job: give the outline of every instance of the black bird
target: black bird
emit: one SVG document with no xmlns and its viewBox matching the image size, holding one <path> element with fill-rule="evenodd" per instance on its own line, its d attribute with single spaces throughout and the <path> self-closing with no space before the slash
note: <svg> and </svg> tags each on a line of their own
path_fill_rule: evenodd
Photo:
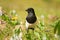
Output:
<svg viewBox="0 0 60 40">
<path fill-rule="evenodd" d="M 34 27 L 29 26 L 35 24 L 36 20 L 37 22 L 37 17 L 36 16 L 33 8 L 29 8 L 26 10 L 28 14 L 26 18 L 26 29 L 33 29 L 34 31 Z"/>
</svg>

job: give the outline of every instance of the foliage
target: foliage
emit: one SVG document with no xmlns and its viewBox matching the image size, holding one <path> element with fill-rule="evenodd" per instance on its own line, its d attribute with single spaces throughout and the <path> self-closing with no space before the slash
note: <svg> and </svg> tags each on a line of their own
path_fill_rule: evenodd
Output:
<svg viewBox="0 0 60 40">
<path fill-rule="evenodd" d="M 58 35 L 60 35 L 60 27 L 59 26 L 60 26 L 60 19 L 56 21 L 51 25 L 50 26 L 54 26 L 48 29 L 49 26 L 48 27 L 45 25 L 45 22 L 43 20 L 42 21 L 41 20 L 39 20 L 39 24 L 36 25 L 36 27 L 34 28 L 34 30 L 30 29 L 28 30 L 28 32 L 25 30 L 24 31 L 21 31 L 21 28 L 15 29 L 14 31 L 12 31 L 16 25 L 19 24 L 19 21 L 17 20 L 17 16 L 15 16 L 16 14 L 11 15 L 11 17 L 6 14 L 3 14 L 1 17 L 2 17 L 2 20 L 6 21 L 7 24 L 3 31 L 2 30 L 0 32 L 1 35 L 0 35 L 0 40 L 5 40 L 3 38 L 7 36 L 7 37 L 9 36 L 12 37 L 14 40 L 19 40 L 20 37 L 19 36 L 20 34 L 22 32 L 23 35 L 22 35 L 22 38 L 23 40 L 57 40 L 57 38 L 54 37 L 54 33 L 56 33 L 57 32 Z M 54 29 L 52 30 L 52 28 Z M 51 29 L 49 30 L 49 29 Z M 53 32 L 55 32 L 53 33 Z M 58 31 L 58 32 L 57 31 Z M 9 39 L 10 40 L 10 39 Z"/>
<path fill-rule="evenodd" d="M 4 30 L 0 29 L 0 40 L 4 40 L 5 37 L 8 37 L 12 35 L 13 31 L 12 31 L 15 26 L 19 24 L 18 20 L 12 20 L 8 15 L 3 13 L 1 17 L 2 20 L 7 22 L 4 23 L 6 24 L 4 29 L 2 29 Z M 1 26 L 2 27 L 5 25 Z M 13 16 L 13 15 L 12 14 L 12 16 Z M 0 19 L 0 21 L 1 21 L 1 20 Z M 2 24 L 1 23 L 1 25 L 2 25 Z M 8 40 L 9 40 L 9 39 L 8 38 Z"/>
</svg>

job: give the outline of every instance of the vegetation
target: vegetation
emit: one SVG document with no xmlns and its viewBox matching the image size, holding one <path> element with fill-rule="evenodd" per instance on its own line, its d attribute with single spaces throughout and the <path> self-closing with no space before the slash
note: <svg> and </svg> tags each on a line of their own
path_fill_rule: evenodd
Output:
<svg viewBox="0 0 60 40">
<path fill-rule="evenodd" d="M 6 21 L 6 27 L 3 30 L 0 29 L 0 33 L 1 35 L 0 35 L 0 40 L 4 40 L 4 38 L 9 37 L 9 39 L 6 40 L 11 40 L 11 38 L 13 38 L 13 40 L 19 40 L 19 39 L 21 35 L 20 34 L 22 32 L 23 35 L 22 35 L 22 38 L 23 40 L 59 40 L 59 35 L 60 35 L 60 19 L 59 18 L 58 19 L 55 18 L 55 19 L 51 19 L 51 22 L 52 20 L 56 20 L 51 23 L 52 23 L 47 25 L 47 24 L 45 24 L 45 22 L 44 22 L 44 16 L 41 16 L 41 19 L 39 20 L 38 24 L 35 26 L 34 30 L 29 29 L 28 32 L 26 30 L 25 31 L 21 29 L 21 27 L 20 26 L 17 26 L 17 28 L 15 29 L 16 25 L 21 25 L 21 24 L 19 24 L 18 20 L 15 17 L 17 17 L 17 16 L 13 15 L 10 17 L 7 14 L 2 14 L 1 18 L 2 20 Z M 51 16 L 52 18 L 54 18 Z M 16 35 L 14 36 L 14 35 Z M 18 37 L 16 38 L 16 37 Z M 13 17 L 14 17 L 14 18 Z M 13 22 L 12 22 L 13 21 Z M 2 23 L 1 23 L 2 24 Z M 2 26 L 3 27 L 3 26 Z M 23 27 L 23 26 L 22 26 Z M 12 31 L 13 30 L 13 31 Z M 20 35 L 20 36 L 19 35 Z"/>
<path fill-rule="evenodd" d="M 0 6 L 2 6 L 4 11 L 3 12 L 2 16 L 0 13 L 0 23 L 1 21 L 0 26 L 0 40 L 11 40 L 12 37 L 13 39 L 14 40 L 19 40 L 19 37 L 21 39 L 22 38 L 24 40 L 60 40 L 60 20 L 59 15 L 60 17 L 60 10 L 59 12 L 60 8 L 60 1 L 58 0 L 32 0 L 26 1 L 28 0 L 24 1 L 26 0 L 17 0 L 17 3 L 16 0 L 0 0 Z M 35 26 L 34 31 L 30 29 L 29 28 L 28 32 L 24 29 L 25 25 L 25 17 L 26 15 L 24 10 L 29 7 L 33 7 L 35 10 L 36 15 L 38 19 L 38 23 L 37 21 L 38 24 Z M 21 25 L 22 26 L 24 30 L 21 29 Z M 21 21 L 23 21 L 23 24 L 21 24 Z M 44 18 L 40 16 L 43 15 L 44 17 Z M 22 37 L 19 36 L 23 35 L 22 36 Z M 16 10 L 13 10 L 14 9 Z M 4 12 L 5 11 L 7 12 Z"/>
</svg>

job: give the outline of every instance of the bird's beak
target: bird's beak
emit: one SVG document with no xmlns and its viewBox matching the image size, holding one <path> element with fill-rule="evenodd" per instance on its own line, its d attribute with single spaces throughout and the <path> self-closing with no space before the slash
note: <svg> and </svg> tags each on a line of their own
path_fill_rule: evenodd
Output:
<svg viewBox="0 0 60 40">
<path fill-rule="evenodd" d="M 29 10 L 24 10 L 27 11 Z"/>
</svg>

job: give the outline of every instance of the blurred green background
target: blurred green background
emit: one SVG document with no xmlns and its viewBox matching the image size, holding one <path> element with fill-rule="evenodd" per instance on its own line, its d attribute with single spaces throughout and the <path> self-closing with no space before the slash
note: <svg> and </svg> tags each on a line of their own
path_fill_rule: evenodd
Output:
<svg viewBox="0 0 60 40">
<path fill-rule="evenodd" d="M 34 8 L 37 17 L 38 17 L 39 20 L 41 15 L 44 15 L 46 19 L 49 14 L 52 14 L 52 15 L 57 15 L 57 16 L 60 16 L 60 0 L 0 0 L 0 6 L 2 6 L 4 11 L 5 10 L 9 14 L 9 13 L 11 10 L 16 10 L 17 15 L 18 14 L 18 19 L 24 22 L 27 15 L 27 12 L 25 10 L 30 7 Z M 51 34 L 51 35 L 53 35 L 53 28 L 50 28 L 48 24 L 46 24 L 46 27 L 48 27 L 47 29 L 44 30 L 48 30 L 48 29 L 51 29 L 52 32 L 49 32 L 50 34 L 46 33 L 49 35 Z M 3 30 L 4 33 L 7 33 L 7 31 L 11 34 L 12 32 L 10 33 L 11 29 L 10 28 L 7 28 L 7 29 L 10 29 L 5 32 L 4 32 L 4 30 L 7 30 L 5 29 Z M 3 35 L 0 39 L 6 36 L 1 33 Z M 50 37 L 50 38 L 55 39 L 53 37 Z M 49 23 L 50 21 L 48 22 L 48 21 L 45 21 Z M 9 26 L 9 25 L 8 25 Z M 39 25 L 40 26 L 40 25 Z M 59 26 L 60 27 L 60 26 Z M 41 32 L 42 33 L 42 32 Z"/>
<path fill-rule="evenodd" d="M 23 21 L 25 18 L 27 14 L 25 10 L 30 7 L 34 8 L 35 10 L 35 14 L 36 12 L 37 17 L 40 17 L 41 14 L 48 15 L 48 14 L 52 14 L 60 16 L 60 0 L 0 0 L 0 6 L 2 6 L 4 10 L 6 10 L 8 12 L 11 10 L 15 9 L 16 10 L 18 14 L 18 18 L 21 18 L 19 19 Z"/>
</svg>

